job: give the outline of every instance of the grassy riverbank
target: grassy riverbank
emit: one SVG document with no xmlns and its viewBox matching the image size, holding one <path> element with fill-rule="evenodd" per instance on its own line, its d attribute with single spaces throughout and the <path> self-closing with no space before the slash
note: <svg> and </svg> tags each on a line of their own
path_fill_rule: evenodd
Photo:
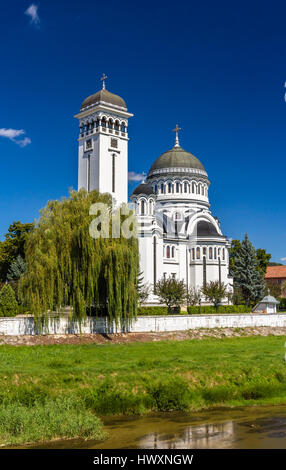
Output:
<svg viewBox="0 0 286 470">
<path fill-rule="evenodd" d="M 101 438 L 102 428 L 97 416 L 146 413 L 150 411 L 197 410 L 217 406 L 242 406 L 254 404 L 277 404 L 286 402 L 286 388 L 285 337 L 268 336 L 182 341 L 102 345 L 86 345 L 20 346 L 0 346 L 0 444 L 16 444 L 65 437 Z"/>
</svg>

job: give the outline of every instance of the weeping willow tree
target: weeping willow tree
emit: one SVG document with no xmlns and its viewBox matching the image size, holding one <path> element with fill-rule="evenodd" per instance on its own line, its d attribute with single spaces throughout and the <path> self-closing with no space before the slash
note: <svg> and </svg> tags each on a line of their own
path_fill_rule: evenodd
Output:
<svg viewBox="0 0 286 470">
<path fill-rule="evenodd" d="M 36 319 L 48 319 L 51 312 L 61 313 L 66 306 L 72 307 L 73 318 L 81 322 L 88 314 L 106 314 L 111 323 L 114 319 L 117 323 L 136 316 L 138 299 L 136 288 L 138 269 L 138 243 L 136 235 L 135 216 L 125 207 L 124 216 L 120 210 L 113 212 L 111 195 L 83 191 L 71 191 L 69 197 L 59 201 L 51 201 L 41 212 L 41 216 L 37 225 L 27 238 L 25 249 L 26 263 L 26 270 L 20 280 L 19 294 L 23 302 L 25 302 Z M 92 205 L 97 203 L 105 204 L 108 215 L 104 229 L 105 237 L 93 238 L 90 228 L 100 211 L 95 212 L 91 211 Z M 129 229 L 134 236 L 128 236 Z M 101 222 L 96 226 L 101 228 Z"/>
</svg>

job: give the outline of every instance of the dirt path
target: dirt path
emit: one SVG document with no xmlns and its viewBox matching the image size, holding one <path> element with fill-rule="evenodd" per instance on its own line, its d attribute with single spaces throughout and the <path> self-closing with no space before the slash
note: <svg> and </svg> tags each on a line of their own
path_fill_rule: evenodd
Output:
<svg viewBox="0 0 286 470">
<path fill-rule="evenodd" d="M 254 328 L 225 328 L 203 329 L 170 332 L 150 333 L 136 333 L 100 334 L 64 335 L 40 335 L 34 336 L 30 335 L 22 336 L 0 336 L 0 344 L 13 345 L 25 345 L 29 346 L 38 345 L 67 344 L 88 344 L 92 343 L 101 344 L 141 342 L 146 342 L 168 340 L 180 340 L 203 339 L 209 337 L 221 338 L 226 337 L 230 337 L 251 336 L 255 335 L 266 336 L 272 335 L 277 336 L 286 336 L 286 327 L 282 328 L 276 327 L 258 327 Z"/>
</svg>

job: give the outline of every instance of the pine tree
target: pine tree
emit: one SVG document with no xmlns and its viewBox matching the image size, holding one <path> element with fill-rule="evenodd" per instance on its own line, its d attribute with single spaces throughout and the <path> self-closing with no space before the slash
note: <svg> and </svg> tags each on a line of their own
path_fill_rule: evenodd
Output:
<svg viewBox="0 0 286 470">
<path fill-rule="evenodd" d="M 26 264 L 24 260 L 21 255 L 18 255 L 16 259 L 12 262 L 8 272 L 7 275 L 8 282 L 9 281 L 17 281 L 25 271 L 26 269 Z"/>
<path fill-rule="evenodd" d="M 263 297 L 265 287 L 263 275 L 257 268 L 257 259 L 255 250 L 249 239 L 247 234 L 246 234 L 239 249 L 236 254 L 232 271 L 234 279 L 234 286 L 240 289 L 247 306 Z"/>
<path fill-rule="evenodd" d="M 15 293 L 13 289 L 10 285 L 4 285 L 1 290 L 0 293 L 0 316 L 14 316 L 17 314 L 18 306 L 16 299 Z"/>
</svg>

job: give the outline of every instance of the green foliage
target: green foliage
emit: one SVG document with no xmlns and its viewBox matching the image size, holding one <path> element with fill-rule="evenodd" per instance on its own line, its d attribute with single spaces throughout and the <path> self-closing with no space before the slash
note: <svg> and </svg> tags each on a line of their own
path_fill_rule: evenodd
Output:
<svg viewBox="0 0 286 470">
<path fill-rule="evenodd" d="M 271 254 L 268 253 L 267 254 L 265 249 L 260 249 L 260 248 L 256 250 L 257 269 L 261 272 L 261 273 L 264 277 L 265 276 L 267 267 L 271 258 Z"/>
<path fill-rule="evenodd" d="M 268 294 L 268 288 L 270 291 L 270 295 L 271 295 L 277 299 L 281 296 L 281 285 L 270 279 L 266 279 L 265 282 L 266 286 L 265 293 Z"/>
<path fill-rule="evenodd" d="M 246 234 L 244 239 L 241 243 L 240 247 L 236 252 L 234 259 L 234 264 L 232 268 L 232 274 L 234 278 L 234 283 L 236 287 L 240 289 L 243 297 L 248 306 L 253 302 L 260 300 L 264 295 L 264 291 L 265 287 L 264 282 L 264 276 L 258 268 L 256 253 L 254 248 Z"/>
<path fill-rule="evenodd" d="M 142 393 L 133 394 L 131 390 L 127 391 L 122 390 L 109 380 L 105 380 L 101 385 L 91 388 L 80 390 L 79 395 L 85 406 L 86 407 L 91 409 L 100 415 L 141 414 L 152 408 L 152 404 L 151 398 L 147 395 Z"/>
<path fill-rule="evenodd" d="M 265 249 L 259 248 L 255 250 L 256 265 L 256 269 L 264 276 L 266 272 L 267 266 L 275 266 L 280 264 L 278 263 L 270 262 L 271 254 L 267 253 Z M 240 240 L 232 240 L 231 245 L 229 252 L 229 264 L 231 277 L 235 275 L 235 267 L 236 259 L 240 252 L 241 251 L 242 243 Z"/>
<path fill-rule="evenodd" d="M 168 313 L 176 313 L 179 307 L 183 304 L 186 299 L 187 294 L 186 287 L 184 281 L 180 281 L 171 277 L 159 280 L 156 285 L 156 294 L 159 298 L 161 302 L 166 304 L 168 308 Z"/>
<path fill-rule="evenodd" d="M 187 310 L 189 315 L 190 314 L 195 314 L 195 315 L 200 313 L 203 314 L 213 314 L 218 313 L 222 314 L 241 313 L 246 313 L 246 309 L 245 305 L 223 305 L 216 308 L 213 306 L 189 306 Z"/>
<path fill-rule="evenodd" d="M 168 310 L 167 307 L 157 306 L 148 306 L 144 307 L 139 307 L 138 309 L 138 313 L 136 313 L 140 316 L 151 315 L 149 316 L 166 315 L 168 314 Z"/>
<path fill-rule="evenodd" d="M 7 278 L 7 275 L 11 265 L 16 258 L 20 255 L 22 259 L 25 259 L 25 244 L 27 235 L 33 230 L 34 224 L 27 223 L 23 225 L 19 220 L 10 225 L 4 241 L 0 243 L 0 281 L 5 282 Z"/>
<path fill-rule="evenodd" d="M 68 397 L 60 397 L 54 400 L 38 401 L 33 402 L 33 406 L 26 405 L 16 401 L 4 405 L 0 405 L 0 441 L 2 445 L 24 444 L 30 442 L 44 441 L 59 438 L 69 438 L 98 439 L 103 438 L 102 427 L 100 420 L 87 410 L 83 408 L 79 401 Z"/>
<path fill-rule="evenodd" d="M 179 377 L 174 377 L 163 382 L 161 381 L 149 384 L 147 387 L 147 392 L 152 398 L 155 403 L 155 409 L 158 411 L 172 411 L 187 410 L 190 404 L 191 394 L 187 382 L 183 379 Z"/>
<path fill-rule="evenodd" d="M 111 215 L 112 207 L 112 200 L 110 194 L 100 194 L 96 191 L 88 192 L 82 190 L 78 192 L 72 191 L 69 197 L 59 201 L 51 201 L 41 212 L 41 217 L 37 225 L 27 238 L 26 247 L 26 255 L 27 269 L 20 280 L 19 292 L 22 300 L 26 302 L 31 312 L 38 318 L 45 317 L 47 323 L 49 311 L 56 311 L 60 313 L 62 308 L 68 305 L 72 305 L 74 318 L 80 321 L 89 313 L 98 314 L 103 311 L 108 315 L 110 322 L 114 319 L 118 322 L 124 319 L 130 319 L 136 315 L 137 307 L 137 296 L 136 287 L 138 268 L 138 242 L 136 237 L 125 238 L 121 233 L 119 238 L 112 238 L 112 222 L 119 219 L 119 212 L 113 212 L 109 222 L 106 226 L 108 232 L 107 237 L 93 238 L 89 232 L 91 222 L 95 219 L 95 215 L 90 215 L 91 204 L 100 203 L 106 204 Z M 122 223 L 129 217 L 120 215 Z M 129 210 L 128 215 L 133 215 Z"/>
<path fill-rule="evenodd" d="M 197 305 L 200 303 L 201 297 L 201 290 L 194 287 L 190 287 L 188 290 L 187 295 L 187 301 L 188 305 L 193 306 Z"/>
<path fill-rule="evenodd" d="M 137 283 L 136 287 L 140 304 L 145 303 L 148 298 L 150 291 L 150 285 L 147 283 L 144 284 L 143 282 L 144 276 L 142 271 L 140 272 L 139 273 L 137 279 Z"/>
<path fill-rule="evenodd" d="M 208 301 L 214 304 L 215 307 L 219 306 L 218 305 L 222 300 L 222 299 L 226 297 L 227 289 L 227 288 L 224 284 L 219 282 L 220 281 L 211 281 L 201 288 L 202 292 L 205 296 Z"/>
<path fill-rule="evenodd" d="M 10 285 L 4 285 L 1 290 L 0 293 L 0 316 L 14 316 L 17 314 L 18 306 L 16 299 L 15 293 L 13 289 Z"/>
<path fill-rule="evenodd" d="M 26 270 L 26 264 L 24 260 L 21 256 L 22 255 L 18 255 L 16 259 L 11 263 L 7 276 L 8 281 L 18 281 L 21 276 Z"/>
</svg>

